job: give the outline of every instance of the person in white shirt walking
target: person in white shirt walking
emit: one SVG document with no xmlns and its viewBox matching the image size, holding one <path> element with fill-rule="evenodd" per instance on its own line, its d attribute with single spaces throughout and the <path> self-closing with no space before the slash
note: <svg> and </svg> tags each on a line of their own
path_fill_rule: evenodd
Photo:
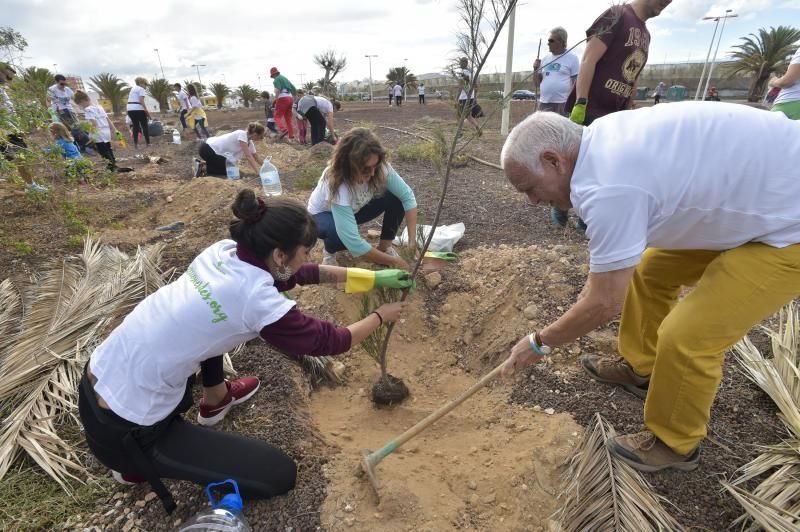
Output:
<svg viewBox="0 0 800 532">
<path fill-rule="evenodd" d="M 47 92 L 51 107 L 60 121 L 69 129 L 73 128 L 78 122 L 72 106 L 72 101 L 74 94 L 72 90 L 68 85 L 65 76 L 58 74 L 54 78 L 56 83 L 48 88 Z"/>
<path fill-rule="evenodd" d="M 135 85 L 128 94 L 127 107 L 127 114 L 132 123 L 134 147 L 138 149 L 139 132 L 144 136 L 147 148 L 151 146 L 149 132 L 148 121 L 151 117 L 150 113 L 146 106 L 145 99 L 148 82 L 146 78 L 138 76 L 135 80 Z"/>
<path fill-rule="evenodd" d="M 538 110 L 555 112 L 564 115 L 566 102 L 577 78 L 580 63 L 578 57 L 572 52 L 567 52 L 567 31 L 561 27 L 556 27 L 551 30 L 547 43 L 550 53 L 542 60 L 536 59 L 533 66 L 537 76 L 540 89 Z M 539 72 L 542 64 L 546 66 Z"/>
<path fill-rule="evenodd" d="M 476 105 L 477 82 L 473 83 L 473 72 L 468 68 L 469 62 L 465 56 L 459 59 L 459 69 L 456 74 L 461 86 L 461 90 L 459 96 L 459 112 L 465 115 L 467 122 L 474 127 L 479 136 L 481 133 L 481 129 L 476 119 L 478 112 Z M 471 83 L 472 87 L 468 94 L 468 89 Z"/>
<path fill-rule="evenodd" d="M 418 87 L 418 104 L 425 104 L 425 88 L 424 83 L 420 83 Z"/>
<path fill-rule="evenodd" d="M 175 83 L 173 87 L 177 94 L 177 98 L 179 103 L 179 117 L 184 133 L 188 126 L 186 120 L 186 116 L 189 111 L 189 96 L 186 90 L 182 89 L 180 83 Z"/>
<path fill-rule="evenodd" d="M 395 83 L 392 89 L 392 92 L 396 106 L 399 107 L 402 105 L 403 97 L 403 87 L 399 83 Z"/>
<path fill-rule="evenodd" d="M 257 198 L 251 189 L 240 190 L 232 207 L 235 218 L 229 225 L 230 238 L 218 241 L 201 252 L 180 277 L 142 300 L 92 353 L 80 383 L 78 407 L 88 447 L 100 463 L 113 470 L 112 477 L 126 484 L 148 482 L 169 513 L 176 505 L 161 478 L 185 480 L 204 485 L 227 478 L 235 479 L 243 497 L 261 499 L 282 495 L 295 487 L 297 467 L 293 459 L 266 441 L 206 427 L 220 423 L 234 407 L 253 397 L 261 385 L 254 375 L 226 381 L 223 371 L 223 354 L 259 337 L 277 350 L 294 357 L 336 355 L 349 351 L 384 324 L 400 319 L 406 303 L 390 303 L 345 328 L 302 314 L 292 300 L 280 294 L 299 285 L 343 283 L 347 293 L 365 292 L 373 288 L 412 289 L 415 285 L 408 272 L 394 270 L 374 271 L 307 264 L 308 255 L 318 239 L 315 223 L 302 204 L 285 196 Z M 197 415 L 199 426 L 186 421 L 182 415 L 193 405 L 192 389 L 197 369 L 201 368 L 202 392 Z"/>
<path fill-rule="evenodd" d="M 692 470 L 698 466 L 699 446 L 706 435 L 711 409 L 721 378 L 725 352 L 753 327 L 800 294 L 800 171 L 795 154 L 800 153 L 800 122 L 788 120 L 778 114 L 730 103 L 682 102 L 611 113 L 584 127 L 554 113 L 534 113 L 513 129 L 503 148 L 500 159 L 509 182 L 533 204 L 548 202 L 562 209 L 574 208 L 588 224 L 589 272 L 587 282 L 576 303 L 554 322 L 520 339 L 503 366 L 505 375 L 541 359 L 553 347 L 568 344 L 621 315 L 617 359 L 585 354 L 580 363 L 595 381 L 618 385 L 644 400 L 644 432 L 610 438 L 607 446 L 615 456 L 643 472 L 664 469 Z M 694 287 L 687 295 L 682 288 Z"/>
<path fill-rule="evenodd" d="M 800 47 L 792 57 L 786 73 L 780 77 L 774 77 L 769 80 L 769 87 L 779 87 L 780 91 L 774 102 L 771 111 L 784 113 L 788 118 L 795 120 L 800 120 Z"/>
</svg>

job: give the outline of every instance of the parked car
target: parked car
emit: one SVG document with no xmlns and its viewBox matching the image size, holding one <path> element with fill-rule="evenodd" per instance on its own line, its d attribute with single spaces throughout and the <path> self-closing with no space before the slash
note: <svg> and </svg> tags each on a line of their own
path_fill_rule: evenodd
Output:
<svg viewBox="0 0 800 532">
<path fill-rule="evenodd" d="M 517 90 L 512 93 L 512 100 L 536 100 L 536 95 L 534 92 L 527 90 Z"/>
</svg>

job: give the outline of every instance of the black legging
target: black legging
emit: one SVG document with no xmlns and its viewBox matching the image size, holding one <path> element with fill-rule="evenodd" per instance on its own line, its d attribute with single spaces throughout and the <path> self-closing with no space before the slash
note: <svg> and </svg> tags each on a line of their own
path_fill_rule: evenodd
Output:
<svg viewBox="0 0 800 532">
<path fill-rule="evenodd" d="M 265 442 L 192 424 L 184 420 L 180 414 L 175 415 L 154 439 L 147 437 L 152 434 L 148 429 L 125 420 L 111 411 L 98 406 L 89 378 L 85 374 L 80 386 L 79 411 L 89 448 L 102 464 L 123 474 L 148 476 L 136 466 L 124 447 L 124 438 L 131 430 L 146 460 L 150 461 L 158 477 L 191 481 L 202 485 L 230 478 L 236 480 L 244 497 L 258 499 L 268 498 L 283 494 L 293 489 L 296 479 L 296 464 L 287 454 Z M 222 356 L 207 360 L 202 364 L 204 385 L 206 385 L 206 371 L 219 373 L 212 380 L 222 378 Z M 194 379 L 190 377 L 184 399 L 175 411 L 182 412 L 191 405 L 191 386 Z"/>
<path fill-rule="evenodd" d="M 314 145 L 324 141 L 325 137 L 326 122 L 324 117 L 317 107 L 311 107 L 306 113 L 305 118 L 309 121 L 311 130 L 311 144 Z"/>
<path fill-rule="evenodd" d="M 199 152 L 200 157 L 206 162 L 207 175 L 212 176 L 227 177 L 226 161 L 226 157 L 218 154 L 205 142 L 200 145 Z"/>
<path fill-rule="evenodd" d="M 138 147 L 138 135 L 140 131 L 143 135 L 148 146 L 150 144 L 150 140 L 147 115 L 146 111 L 142 110 L 128 110 L 127 113 L 131 120 L 132 121 L 134 145 Z"/>
<path fill-rule="evenodd" d="M 95 147 L 99 155 L 107 161 L 107 167 L 110 171 L 114 171 L 116 168 L 115 160 L 115 156 L 113 152 L 112 146 L 110 142 L 95 142 Z"/>
</svg>

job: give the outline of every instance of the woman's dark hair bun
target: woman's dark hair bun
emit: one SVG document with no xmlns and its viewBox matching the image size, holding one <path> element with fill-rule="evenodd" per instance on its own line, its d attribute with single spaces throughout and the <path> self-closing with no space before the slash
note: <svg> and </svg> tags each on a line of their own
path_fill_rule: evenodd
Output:
<svg viewBox="0 0 800 532">
<path fill-rule="evenodd" d="M 232 206 L 233 215 L 240 220 L 250 220 L 258 214 L 259 204 L 253 190 L 249 189 L 243 189 L 238 194 Z"/>
</svg>

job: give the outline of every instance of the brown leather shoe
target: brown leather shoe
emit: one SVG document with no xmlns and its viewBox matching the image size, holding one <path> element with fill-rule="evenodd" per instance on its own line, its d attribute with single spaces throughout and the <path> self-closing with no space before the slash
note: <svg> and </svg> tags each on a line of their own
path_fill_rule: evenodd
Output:
<svg viewBox="0 0 800 532">
<path fill-rule="evenodd" d="M 633 434 L 612 437 L 607 442 L 607 447 L 613 455 L 637 470 L 647 472 L 657 471 L 669 468 L 685 471 L 691 471 L 699 467 L 699 447 L 686 456 L 676 453 L 659 439 L 649 429 L 645 431 Z"/>
<path fill-rule="evenodd" d="M 583 355 L 580 360 L 582 367 L 592 378 L 600 382 L 619 385 L 638 397 L 645 399 L 647 394 L 650 378 L 637 375 L 626 361 L 620 357 L 614 358 L 595 355 Z"/>
</svg>

